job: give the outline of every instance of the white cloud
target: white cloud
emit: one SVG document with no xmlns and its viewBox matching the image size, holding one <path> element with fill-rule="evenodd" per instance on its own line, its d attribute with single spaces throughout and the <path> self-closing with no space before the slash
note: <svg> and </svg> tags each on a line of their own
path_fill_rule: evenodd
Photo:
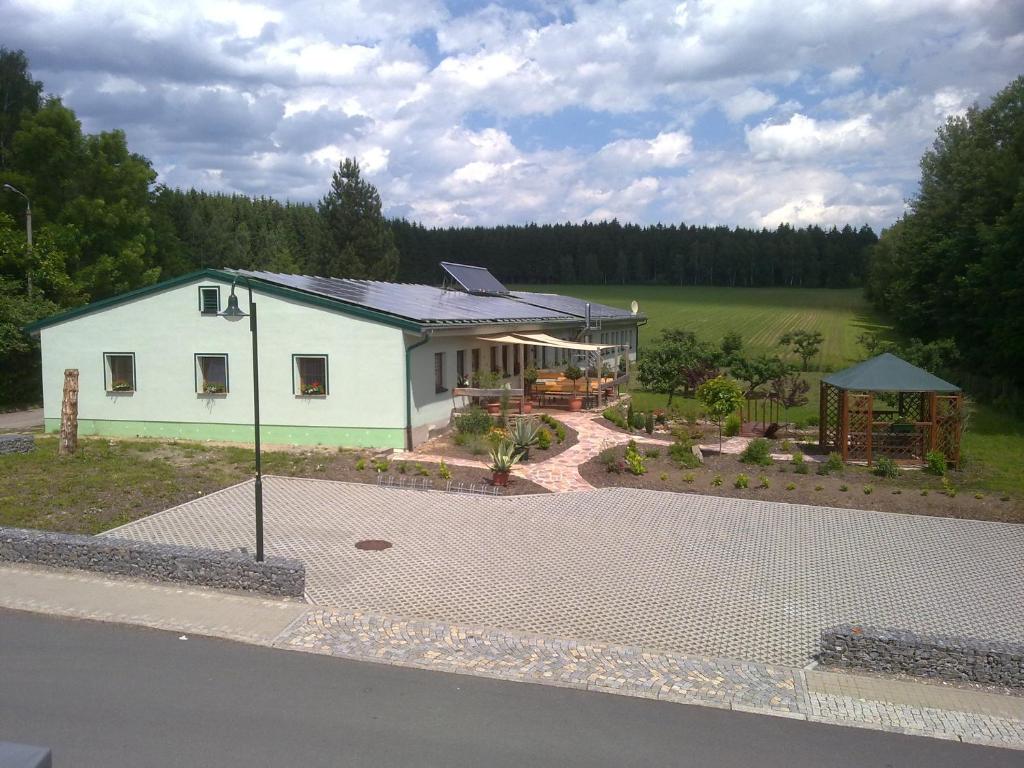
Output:
<svg viewBox="0 0 1024 768">
<path fill-rule="evenodd" d="M 880 145 L 884 140 L 883 132 L 873 124 L 870 115 L 863 115 L 843 121 L 820 121 L 798 113 L 793 115 L 787 123 L 779 124 L 764 123 L 746 131 L 747 144 L 756 158 L 797 159 L 807 158 L 829 153 L 845 153 L 851 157 L 862 150 Z"/>
<path fill-rule="evenodd" d="M 604 146 L 598 154 L 597 162 L 612 162 L 616 167 L 636 170 L 645 170 L 657 168 L 675 168 L 684 164 L 692 152 L 692 138 L 680 130 L 660 133 L 652 139 L 621 139 Z"/>
<path fill-rule="evenodd" d="M 854 65 L 835 68 L 828 76 L 828 80 L 832 85 L 842 87 L 850 85 L 860 79 L 864 73 L 863 67 L 859 65 Z"/>
<path fill-rule="evenodd" d="M 723 101 L 723 108 L 730 121 L 738 122 L 749 116 L 766 111 L 776 104 L 778 100 L 774 94 L 762 91 L 755 88 L 749 88 Z"/>
</svg>

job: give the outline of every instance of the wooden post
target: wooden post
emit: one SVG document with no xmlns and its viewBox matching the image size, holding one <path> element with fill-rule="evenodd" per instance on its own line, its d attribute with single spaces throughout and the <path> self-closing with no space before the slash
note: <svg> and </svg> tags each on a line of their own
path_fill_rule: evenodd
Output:
<svg viewBox="0 0 1024 768">
<path fill-rule="evenodd" d="M 871 467 L 872 461 L 872 448 L 873 426 L 873 392 L 869 392 L 867 400 L 867 423 L 866 446 L 866 456 L 867 466 Z"/>
<path fill-rule="evenodd" d="M 929 418 L 930 424 L 929 451 L 934 451 L 937 446 L 937 392 L 931 392 L 929 406 L 930 414 Z"/>
<path fill-rule="evenodd" d="M 955 457 L 953 461 L 954 468 L 959 468 L 961 448 L 961 441 L 964 423 L 963 408 L 963 397 L 962 392 L 957 392 L 955 403 L 956 411 L 956 421 L 953 444 Z"/>
<path fill-rule="evenodd" d="M 519 403 L 519 414 L 523 415 L 526 395 L 524 383 L 525 381 L 524 358 L 523 352 L 524 348 L 522 344 L 516 344 L 515 347 L 519 373 L 519 388 L 521 392 Z"/>
<path fill-rule="evenodd" d="M 823 380 L 819 382 L 819 446 L 823 452 L 828 447 L 827 438 L 828 430 L 826 422 L 827 414 L 826 402 L 827 386 Z"/>
<path fill-rule="evenodd" d="M 59 451 L 59 455 L 73 455 L 77 449 L 78 423 L 79 370 L 75 369 L 66 369 L 65 373 L 61 413 L 61 421 Z"/>
<path fill-rule="evenodd" d="M 840 443 L 841 454 L 844 464 L 848 459 L 848 431 L 849 425 L 848 402 L 848 394 L 847 390 L 843 389 L 840 395 L 840 416 L 841 420 L 839 437 Z"/>
</svg>

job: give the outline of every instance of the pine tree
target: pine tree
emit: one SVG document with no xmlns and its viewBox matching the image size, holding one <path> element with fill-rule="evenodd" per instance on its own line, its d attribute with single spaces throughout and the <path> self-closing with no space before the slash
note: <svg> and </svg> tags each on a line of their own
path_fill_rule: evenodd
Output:
<svg viewBox="0 0 1024 768">
<path fill-rule="evenodd" d="M 320 202 L 319 209 L 332 239 L 333 252 L 327 255 L 322 266 L 322 275 L 377 280 L 394 280 L 398 272 L 399 255 L 390 226 L 382 215 L 380 197 L 375 187 L 361 178 L 359 166 L 355 159 L 346 158 L 339 164 L 339 168 L 332 176 L 331 189 Z"/>
</svg>

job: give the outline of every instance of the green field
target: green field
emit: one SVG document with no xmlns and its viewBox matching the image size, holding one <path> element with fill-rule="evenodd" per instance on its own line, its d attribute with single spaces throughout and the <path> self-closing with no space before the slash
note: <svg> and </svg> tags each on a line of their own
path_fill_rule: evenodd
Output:
<svg viewBox="0 0 1024 768">
<path fill-rule="evenodd" d="M 541 287 L 524 285 L 521 289 L 561 293 L 619 307 L 627 308 L 634 299 L 649 322 L 641 330 L 641 345 L 652 341 L 663 328 L 680 328 L 692 331 L 701 339 L 717 343 L 726 331 L 734 330 L 742 334 L 748 350 L 756 352 L 778 350 L 778 338 L 789 330 L 820 330 L 826 339 L 819 358 L 811 363 L 813 368 L 842 368 L 863 358 L 863 351 L 856 342 L 856 336 L 869 330 L 886 333 L 889 327 L 872 313 L 859 289 L 739 288 L 710 287 L 545 285 Z"/>
</svg>

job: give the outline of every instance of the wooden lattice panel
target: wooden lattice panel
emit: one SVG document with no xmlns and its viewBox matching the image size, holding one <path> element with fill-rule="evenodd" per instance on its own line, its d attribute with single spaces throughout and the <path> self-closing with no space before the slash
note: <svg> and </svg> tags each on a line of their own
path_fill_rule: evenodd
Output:
<svg viewBox="0 0 1024 768">
<path fill-rule="evenodd" d="M 961 428 L 961 398 L 959 395 L 936 397 L 935 450 L 941 451 L 947 460 L 956 465 L 959 461 L 959 448 Z"/>
<path fill-rule="evenodd" d="M 825 384 L 822 390 L 823 403 L 822 408 L 822 425 L 820 431 L 823 450 L 838 450 L 840 443 L 841 417 L 840 408 L 840 390 L 835 387 Z"/>
<path fill-rule="evenodd" d="M 869 393 L 859 393 L 847 392 L 847 423 L 848 459 L 858 461 L 867 459 L 868 435 L 871 423 L 870 410 L 873 396 Z"/>
</svg>

